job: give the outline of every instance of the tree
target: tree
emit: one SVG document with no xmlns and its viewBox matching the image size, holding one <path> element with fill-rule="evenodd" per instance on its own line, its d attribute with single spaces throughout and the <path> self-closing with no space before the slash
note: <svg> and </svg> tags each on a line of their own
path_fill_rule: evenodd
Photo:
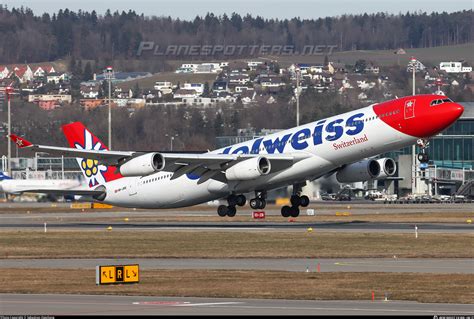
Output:
<svg viewBox="0 0 474 319">
<path fill-rule="evenodd" d="M 365 60 L 361 59 L 360 59 L 356 61 L 354 68 L 355 72 L 360 73 L 365 73 L 365 70 L 367 66 L 367 62 Z"/>
<path fill-rule="evenodd" d="M 232 114 L 231 121 L 230 120 L 231 126 L 231 130 L 233 134 L 237 134 L 238 129 L 240 128 L 240 118 L 239 113 L 235 108 L 234 111 Z"/>
<path fill-rule="evenodd" d="M 133 98 L 139 98 L 140 94 L 140 89 L 138 83 L 136 83 L 133 90 Z"/>
<path fill-rule="evenodd" d="M 87 62 L 84 70 L 82 79 L 86 81 L 88 81 L 92 79 L 93 78 L 93 74 L 92 67 L 90 62 Z"/>
<path fill-rule="evenodd" d="M 224 121 L 221 112 L 217 112 L 217 114 L 214 121 L 214 132 L 215 136 L 221 136 L 224 132 Z"/>
</svg>

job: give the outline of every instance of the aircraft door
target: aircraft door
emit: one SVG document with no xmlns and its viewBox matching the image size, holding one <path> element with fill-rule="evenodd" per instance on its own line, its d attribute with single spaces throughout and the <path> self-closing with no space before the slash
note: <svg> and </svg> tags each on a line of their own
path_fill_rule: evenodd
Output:
<svg viewBox="0 0 474 319">
<path fill-rule="evenodd" d="M 131 177 L 133 178 L 129 178 L 127 189 L 128 188 L 129 197 L 137 194 L 137 185 L 139 181 L 139 179 L 137 178 Z"/>
<path fill-rule="evenodd" d="M 408 100 L 405 102 L 404 109 L 404 117 L 405 121 L 407 119 L 414 118 L 415 116 L 415 100 Z"/>
</svg>

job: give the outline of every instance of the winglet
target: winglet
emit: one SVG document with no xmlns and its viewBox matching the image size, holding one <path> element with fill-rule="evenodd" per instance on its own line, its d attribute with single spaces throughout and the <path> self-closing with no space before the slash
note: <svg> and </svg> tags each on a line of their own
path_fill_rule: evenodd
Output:
<svg viewBox="0 0 474 319">
<path fill-rule="evenodd" d="M 22 148 L 32 146 L 33 144 L 27 140 L 20 137 L 16 135 L 12 134 L 10 134 L 9 137 L 13 142 L 17 144 L 19 148 Z"/>
</svg>

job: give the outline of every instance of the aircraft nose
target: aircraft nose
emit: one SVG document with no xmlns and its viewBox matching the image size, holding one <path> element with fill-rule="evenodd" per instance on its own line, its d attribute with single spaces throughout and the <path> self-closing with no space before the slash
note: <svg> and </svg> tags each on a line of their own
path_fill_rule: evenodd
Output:
<svg viewBox="0 0 474 319">
<path fill-rule="evenodd" d="M 435 107 L 436 112 L 434 117 L 432 117 L 432 128 L 435 130 L 430 135 L 436 134 L 442 131 L 453 124 L 464 112 L 464 107 L 458 103 L 453 102 L 449 103 L 443 104 L 436 108 Z"/>
<path fill-rule="evenodd" d="M 452 115 L 454 119 L 458 119 L 463 113 L 464 111 L 464 107 L 461 105 L 457 103 L 452 103 L 452 104 L 450 112 Z"/>
</svg>

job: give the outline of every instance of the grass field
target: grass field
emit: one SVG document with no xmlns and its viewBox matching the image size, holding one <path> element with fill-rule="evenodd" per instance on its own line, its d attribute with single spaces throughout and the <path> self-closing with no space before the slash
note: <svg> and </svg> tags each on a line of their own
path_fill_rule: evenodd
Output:
<svg viewBox="0 0 474 319">
<path fill-rule="evenodd" d="M 172 72 L 161 72 L 148 77 L 140 79 L 117 83 L 117 86 L 124 90 L 134 89 L 136 84 L 138 84 L 140 88 L 153 88 L 156 81 L 165 81 L 172 82 L 173 85 L 176 85 L 179 81 L 182 86 L 186 82 L 190 83 L 195 82 L 201 83 L 208 82 L 211 86 L 216 77 L 216 74 L 180 74 Z"/>
<path fill-rule="evenodd" d="M 370 300 L 372 290 L 377 300 L 383 300 L 386 292 L 391 300 L 408 300 L 421 302 L 466 303 L 474 303 L 474 279 L 472 275 L 458 274 L 372 273 L 297 273 L 277 271 L 201 270 L 154 270 L 142 271 L 139 284 L 127 285 L 95 286 L 95 269 L 86 270 L 44 269 L 3 269 L 0 278 L 0 293 L 42 293 L 93 294 L 130 295 L 214 297 L 237 298 L 303 299 L 310 300 Z"/>
<path fill-rule="evenodd" d="M 345 64 L 354 65 L 357 60 L 362 59 L 369 61 L 373 61 L 376 65 L 387 66 L 399 64 L 406 66 L 413 55 L 424 64 L 437 65 L 439 68 L 439 63 L 443 61 L 465 61 L 471 65 L 474 63 L 474 43 L 467 43 L 467 44 L 426 48 L 414 48 L 416 49 L 405 48 L 406 55 L 398 55 L 394 54 L 394 50 L 364 50 L 335 52 L 329 57 L 330 61 L 340 62 Z M 296 62 L 303 63 L 323 63 L 324 59 L 324 55 L 305 55 L 294 56 L 271 56 L 284 65 L 291 64 Z"/>
<path fill-rule="evenodd" d="M 126 231 L 107 231 L 50 231 L 46 233 L 38 231 L 8 231 L 0 232 L 0 258 L 137 258 L 141 257 L 170 258 L 326 258 L 377 257 L 392 258 L 392 256 L 414 258 L 474 258 L 474 234 L 420 234 L 416 240 L 414 234 L 378 233 L 324 233 L 315 229 L 311 232 L 271 232 L 167 231 L 146 231 L 142 232 Z"/>
<path fill-rule="evenodd" d="M 276 223 L 286 223 L 289 221 L 296 223 L 338 222 L 387 222 L 410 223 L 450 223 L 465 224 L 467 220 L 474 220 L 474 213 L 424 213 L 382 214 L 374 214 L 340 215 L 348 213 L 342 209 L 340 212 L 329 214 L 313 216 L 300 216 L 297 218 L 286 218 L 276 215 L 267 215 L 265 220 L 256 221 L 251 217 L 249 213 L 231 218 L 224 218 L 217 216 L 171 216 L 142 216 L 131 213 L 127 216 L 129 223 L 138 222 L 142 223 L 147 222 L 153 223 L 162 222 L 222 222 L 226 223 L 239 222 L 248 222 L 263 223 L 267 222 Z M 67 222 L 101 222 L 106 223 L 123 222 L 124 218 L 118 217 L 110 217 L 110 215 L 102 217 L 88 217 L 86 213 L 78 218 L 66 218 Z M 55 221 L 55 219 L 45 216 L 43 221 Z"/>
</svg>

